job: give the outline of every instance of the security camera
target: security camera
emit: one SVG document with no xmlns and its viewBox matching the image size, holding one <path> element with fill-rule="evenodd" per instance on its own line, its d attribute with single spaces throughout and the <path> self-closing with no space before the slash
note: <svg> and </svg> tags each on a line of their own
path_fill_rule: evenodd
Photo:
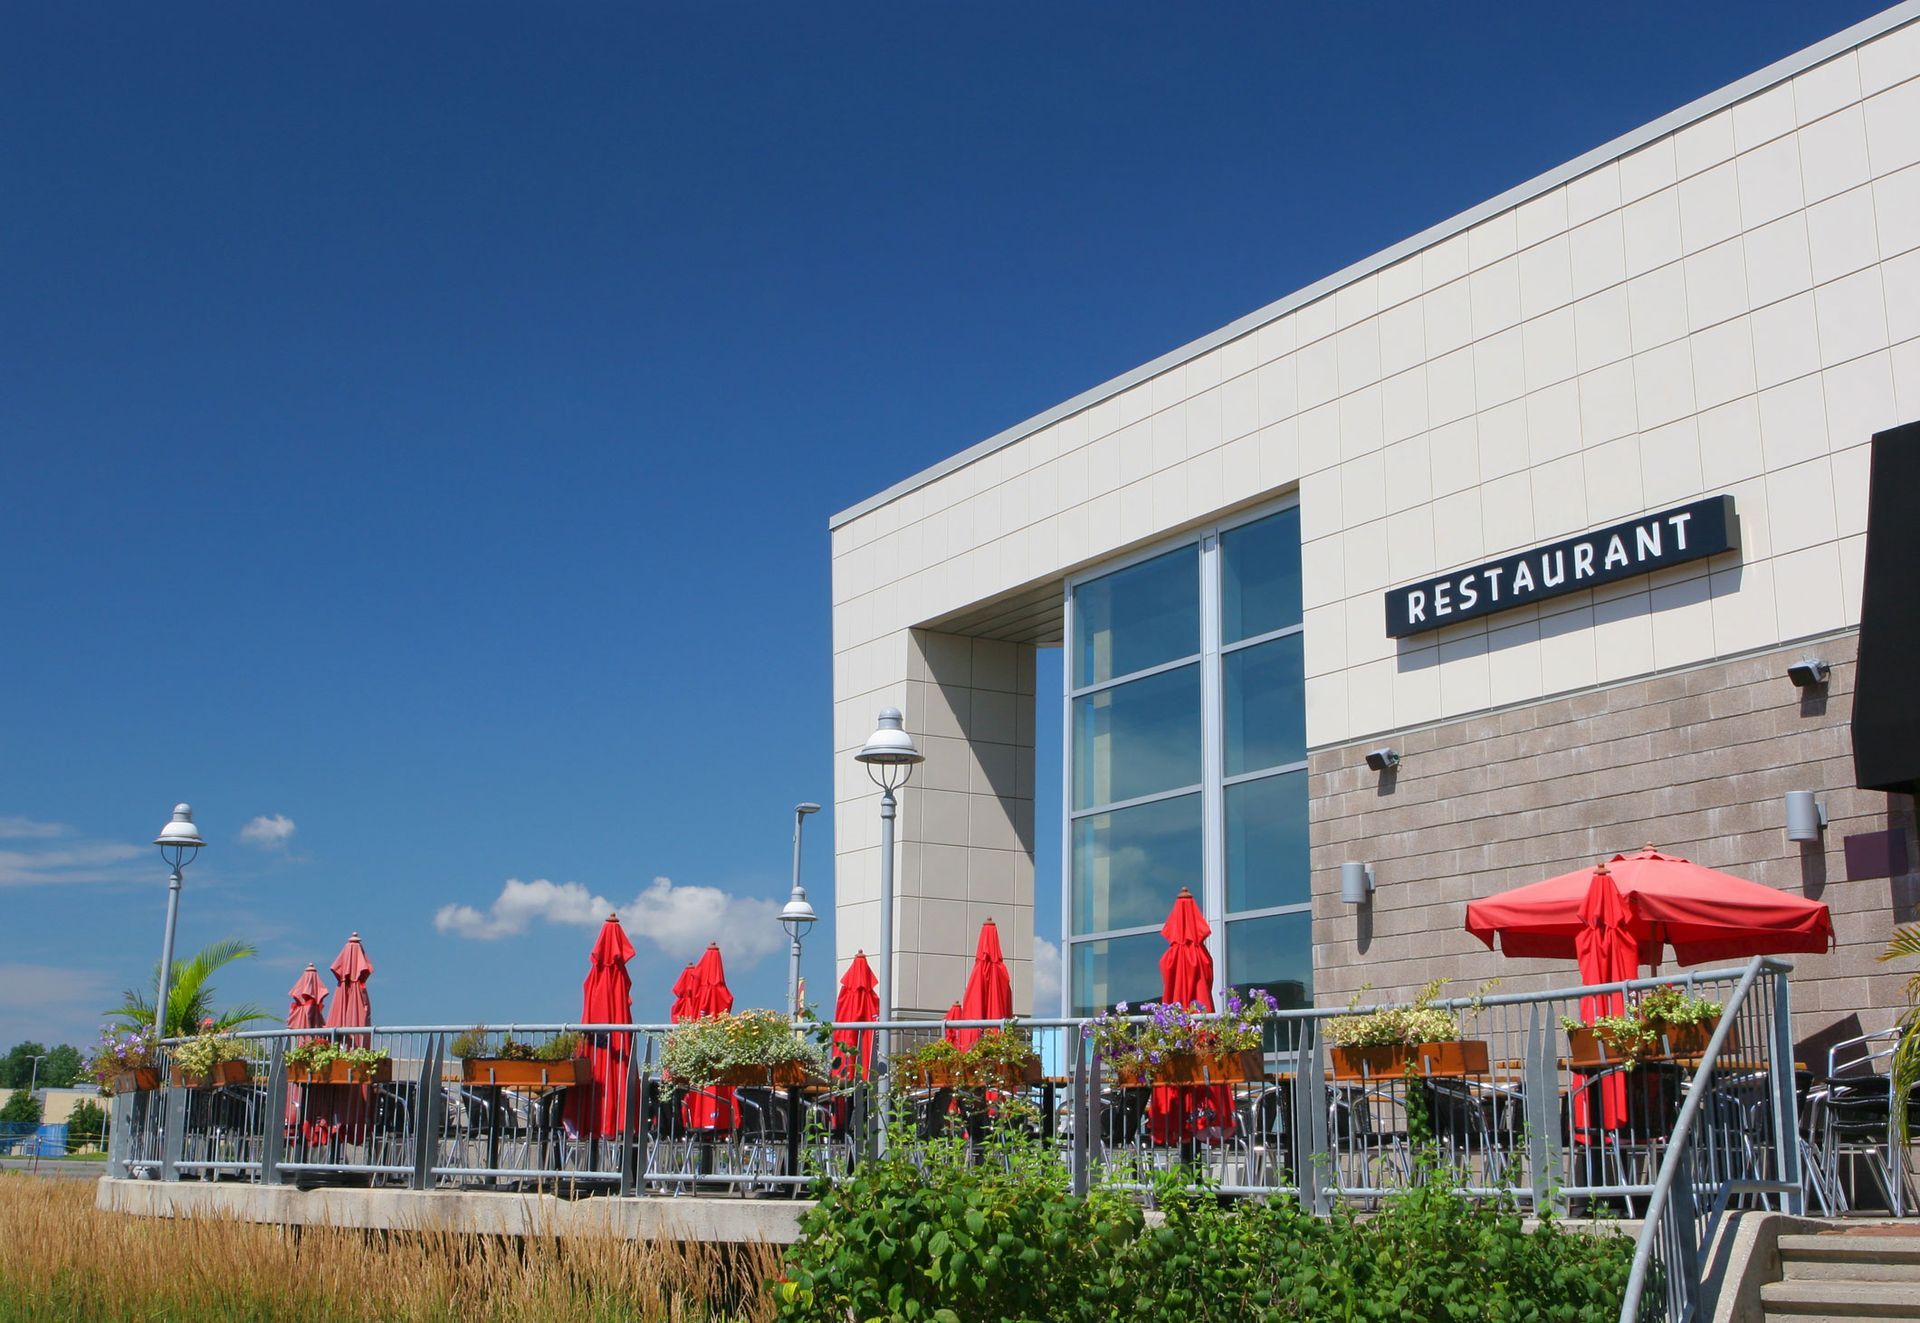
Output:
<svg viewBox="0 0 1920 1323">
<path fill-rule="evenodd" d="M 1787 672 L 1789 679 L 1797 688 L 1806 689 L 1822 686 L 1828 681 L 1830 670 L 1829 664 L 1822 660 L 1809 658 L 1790 665 Z"/>
<path fill-rule="evenodd" d="M 1384 772 L 1397 768 L 1401 760 L 1399 753 L 1389 746 L 1369 751 L 1364 757 L 1369 768 L 1377 772 Z"/>
</svg>

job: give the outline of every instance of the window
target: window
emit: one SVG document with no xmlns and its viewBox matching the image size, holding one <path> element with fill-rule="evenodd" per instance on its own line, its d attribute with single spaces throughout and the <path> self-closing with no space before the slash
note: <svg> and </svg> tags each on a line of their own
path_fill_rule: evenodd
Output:
<svg viewBox="0 0 1920 1323">
<path fill-rule="evenodd" d="M 1266 987 L 1285 1005 L 1311 1005 L 1312 973 L 1299 525 L 1296 506 L 1203 531 L 1172 547 L 1070 584 L 1068 618 L 1065 959 L 1074 1013 L 1159 996 L 1160 926 L 1181 886 L 1193 889 L 1211 923 L 1219 983 L 1242 988 Z"/>
</svg>

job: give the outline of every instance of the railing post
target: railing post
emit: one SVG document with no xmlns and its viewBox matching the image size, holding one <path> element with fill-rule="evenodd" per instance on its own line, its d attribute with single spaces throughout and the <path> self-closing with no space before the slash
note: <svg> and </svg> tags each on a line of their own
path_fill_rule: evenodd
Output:
<svg viewBox="0 0 1920 1323">
<path fill-rule="evenodd" d="M 1070 1189 L 1075 1196 L 1084 1196 L 1089 1190 L 1089 1158 L 1093 1110 L 1089 1105 L 1089 1075 L 1087 1043 L 1076 1026 L 1071 1032 L 1073 1060 L 1070 1075 L 1072 1134 L 1070 1153 Z"/>
<path fill-rule="evenodd" d="M 1676 1306 L 1672 1318 L 1691 1319 L 1700 1284 L 1695 1201 L 1693 1140 L 1690 1136 L 1686 1139 L 1663 1215 L 1671 1229 L 1671 1247 L 1676 1253 L 1666 1265 L 1670 1292 L 1677 1288 Z"/>
<path fill-rule="evenodd" d="M 1329 1098 L 1319 1021 L 1309 1020 L 1303 1022 L 1297 1077 L 1304 1108 L 1304 1126 L 1300 1132 L 1302 1143 L 1299 1177 L 1302 1203 L 1317 1215 L 1331 1214 L 1332 1196 L 1326 1181 L 1325 1164 L 1333 1161 L 1329 1122 Z"/>
<path fill-rule="evenodd" d="M 647 1112 L 650 1094 L 650 1070 L 643 1070 L 642 1052 L 650 1057 L 651 1045 L 650 1037 L 637 1045 L 630 1034 L 627 1077 L 624 1083 L 626 1098 L 622 1136 L 619 1194 L 624 1197 L 633 1195 L 647 1168 L 650 1127 Z"/>
<path fill-rule="evenodd" d="M 265 1185 L 276 1185 L 282 1183 L 281 1163 L 285 1157 L 288 1089 L 285 1060 L 286 1041 L 276 1037 L 270 1044 L 265 1107 L 262 1130 L 262 1150 L 259 1182 Z"/>
<path fill-rule="evenodd" d="M 171 1182 L 177 1180 L 177 1164 L 183 1156 L 189 1090 L 171 1085 L 169 1062 L 162 1069 L 169 1071 L 168 1082 L 165 1086 L 165 1104 L 161 1179 Z"/>
<path fill-rule="evenodd" d="M 116 1179 L 125 1179 L 130 1175 L 127 1158 L 131 1133 L 134 1128 L 135 1094 L 122 1091 L 110 1097 L 107 1141 L 109 1173 Z"/>
<path fill-rule="evenodd" d="M 441 1082 L 443 1043 L 442 1034 L 430 1034 L 419 1072 L 414 1113 L 417 1129 L 412 1157 L 411 1189 L 424 1191 L 434 1187 L 433 1168 L 444 1117 L 445 1100 Z"/>
<path fill-rule="evenodd" d="M 1541 1005 L 1536 1002 L 1529 1007 L 1526 1049 L 1523 1065 L 1523 1095 L 1530 1183 L 1536 1216 L 1549 1207 L 1558 1182 L 1553 1179 L 1559 1172 L 1557 1148 L 1559 1098 L 1557 1072 L 1554 1068 L 1551 1038 L 1544 1025 Z"/>
<path fill-rule="evenodd" d="M 1771 974 L 1771 1024 L 1770 1059 L 1776 1159 L 1776 1176 L 1788 1189 L 1783 1193 L 1782 1210 L 1798 1217 L 1805 1212 L 1805 1189 L 1799 1140 L 1797 1083 L 1794 1063 L 1789 984 L 1786 969 L 1776 969 Z"/>
</svg>

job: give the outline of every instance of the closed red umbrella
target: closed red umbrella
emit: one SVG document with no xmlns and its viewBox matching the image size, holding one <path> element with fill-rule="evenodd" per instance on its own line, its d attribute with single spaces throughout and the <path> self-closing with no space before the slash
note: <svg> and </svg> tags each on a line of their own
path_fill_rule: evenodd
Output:
<svg viewBox="0 0 1920 1323">
<path fill-rule="evenodd" d="M 964 1047 L 961 1037 L 963 1031 L 950 1027 L 943 1030 L 943 1037 L 947 1042 Z M 951 1004 L 949 1010 L 944 1017 L 947 1022 L 957 1021 L 963 1018 L 962 1003 L 957 1000 Z"/>
<path fill-rule="evenodd" d="M 566 1103 L 566 1118 L 578 1134 L 618 1135 L 624 1128 L 631 1037 L 628 1033 L 589 1033 L 578 1055 L 588 1058 L 593 1079 L 589 1085 L 572 1089 Z M 632 1022 L 632 982 L 626 965 L 636 953 L 614 913 L 604 923 L 590 955 L 590 969 L 583 983 L 582 1024 Z"/>
<path fill-rule="evenodd" d="M 1012 1015 L 1012 992 L 1010 975 L 1004 960 L 997 924 L 989 917 L 983 924 L 977 944 L 975 960 L 960 1004 L 961 1019 L 1003 1021 Z M 953 1040 L 963 1050 L 976 1043 L 985 1031 L 974 1027 L 957 1031 Z"/>
<path fill-rule="evenodd" d="M 717 944 L 711 943 L 693 968 L 694 982 L 690 995 L 690 1007 L 695 1017 L 702 1018 L 726 1014 L 732 1010 L 734 998 L 727 985 L 722 956 Z M 718 1086 L 708 1091 L 715 1096 L 691 1099 L 688 1104 L 687 1123 L 696 1128 L 730 1129 L 735 1122 L 734 1089 L 726 1086 Z"/>
<path fill-rule="evenodd" d="M 838 1023 L 872 1022 L 878 1019 L 877 978 L 862 951 L 856 953 L 840 983 L 833 1018 Z M 874 1036 L 873 1030 L 835 1029 L 831 1041 L 831 1074 L 838 1079 L 865 1080 L 871 1071 Z"/>
<path fill-rule="evenodd" d="M 1169 945 L 1160 960 L 1163 1003 L 1207 1012 L 1213 1011 L 1214 961 L 1205 944 L 1211 930 L 1188 888 L 1182 887 L 1160 932 Z M 1171 1143 L 1187 1140 L 1212 1127 L 1227 1135 L 1233 1129 L 1233 1109 L 1230 1091 L 1225 1085 L 1155 1088 L 1149 1105 L 1149 1129 L 1156 1143 Z"/>
<path fill-rule="evenodd" d="M 1632 930 L 1632 913 L 1604 863 L 1593 870 L 1588 890 L 1578 913 L 1582 926 L 1574 941 L 1582 981 L 1591 984 L 1624 982 L 1637 976 L 1639 944 Z M 1626 1117 L 1626 1082 L 1617 1072 L 1609 1074 L 1601 1084 L 1603 1124 L 1615 1129 Z M 1602 1016 L 1621 1014 L 1624 1010 L 1624 994 L 1618 991 L 1582 997 L 1581 1018 L 1590 1024 Z M 1585 1092 L 1575 1095 L 1576 1124 L 1586 1124 L 1588 1108 Z"/>
<path fill-rule="evenodd" d="M 688 962 L 672 988 L 673 999 L 669 1015 L 670 1023 L 680 1023 L 699 1018 L 694 1006 L 693 994 L 698 981 L 694 963 Z"/>
<path fill-rule="evenodd" d="M 324 1024 L 324 1004 L 329 994 L 318 974 L 316 966 L 311 961 L 289 992 L 290 1002 L 287 1024 L 291 1029 L 316 1029 Z M 289 1085 L 285 1114 L 285 1122 L 290 1126 L 298 1122 L 300 1111 L 300 1086 Z M 310 1037 L 297 1040 L 301 1044 L 315 1042 L 315 1038 Z"/>
<path fill-rule="evenodd" d="M 373 1100 L 370 1085 L 318 1085 L 310 1088 L 306 1111 L 306 1131 L 309 1142 L 318 1143 L 339 1140 L 356 1143 L 364 1133 Z M 371 1025 L 370 1001 L 366 985 L 374 970 L 356 931 L 329 967 L 339 985 L 325 1016 L 325 1025 L 336 1029 Z M 343 1046 L 366 1047 L 370 1042 L 369 1035 L 335 1035 L 333 1041 Z"/>
</svg>

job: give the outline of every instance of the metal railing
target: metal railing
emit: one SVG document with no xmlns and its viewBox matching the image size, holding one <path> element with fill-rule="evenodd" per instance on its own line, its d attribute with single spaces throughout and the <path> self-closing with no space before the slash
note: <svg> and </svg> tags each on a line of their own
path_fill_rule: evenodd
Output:
<svg viewBox="0 0 1920 1323">
<path fill-rule="evenodd" d="M 1638 1279 L 1678 1290 L 1719 1213 L 1736 1200 L 1797 1201 L 1800 1171 L 1785 964 L 1769 962 L 1658 979 L 1434 1002 L 1461 1018 L 1461 1043 L 1405 1062 L 1328 1045 L 1327 1020 L 1365 1008 L 1277 1012 L 1267 1022 L 1261 1076 L 1165 1093 L 1119 1083 L 1096 1052 L 1087 1019 L 1022 1019 L 1042 1063 L 1041 1083 L 984 1090 L 925 1088 L 904 1077 L 894 1080 L 895 1131 L 911 1145 L 957 1134 L 985 1160 L 994 1136 L 1016 1129 L 1055 1155 L 1076 1191 L 1102 1185 L 1149 1192 L 1172 1171 L 1231 1195 L 1290 1194 L 1321 1213 L 1342 1202 L 1374 1206 L 1420 1180 L 1446 1179 L 1466 1194 L 1508 1197 L 1535 1211 L 1615 1210 L 1673 1230 L 1658 1252 L 1643 1244 Z M 659 1062 L 668 1024 L 494 1026 L 533 1050 L 568 1032 L 625 1065 L 616 1077 L 574 1076 L 571 1060 L 506 1068 L 454 1056 L 458 1025 L 255 1031 L 240 1035 L 251 1055 L 240 1082 L 199 1089 L 172 1086 L 116 1097 L 109 1162 L 112 1174 L 304 1184 L 343 1182 L 429 1189 L 599 1190 L 616 1195 L 796 1195 L 815 1182 L 841 1179 L 874 1151 L 879 1117 L 867 1083 L 819 1089 L 691 1089 L 664 1077 Z M 1561 1021 L 1581 1019 L 1581 1000 L 1677 985 L 1725 1006 L 1707 1047 L 1667 1043 L 1635 1064 L 1584 1057 Z M 316 1083 L 286 1063 L 291 1046 L 333 1037 L 386 1050 L 388 1062 L 371 1078 Z M 949 1026 L 922 1020 L 826 1027 L 889 1029 L 900 1048 Z M 1185 1120 L 1168 1124 L 1170 1099 Z"/>
<path fill-rule="evenodd" d="M 1638 1239 L 1620 1318 L 1623 1323 L 1663 1319 L 1676 1323 L 1691 1323 L 1702 1310 L 1702 1266 L 1735 1201 L 1777 1202 L 1783 1212 L 1804 1212 L 1802 1155 L 1785 962 L 1757 958 L 1742 973 L 1698 1062 L 1670 1131 Z M 1766 1043 L 1764 1071 L 1745 1045 Z"/>
</svg>

